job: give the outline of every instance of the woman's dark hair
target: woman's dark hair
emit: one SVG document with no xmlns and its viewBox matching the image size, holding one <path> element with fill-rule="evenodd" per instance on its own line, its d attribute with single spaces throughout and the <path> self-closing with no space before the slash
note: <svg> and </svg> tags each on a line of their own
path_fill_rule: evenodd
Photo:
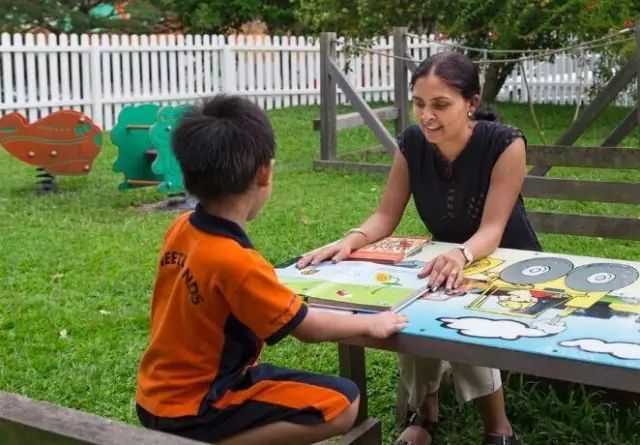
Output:
<svg viewBox="0 0 640 445">
<path fill-rule="evenodd" d="M 478 69 L 468 57 L 463 54 L 455 52 L 441 52 L 433 55 L 425 59 L 418 67 L 411 77 L 410 86 L 413 89 L 417 80 L 430 74 L 434 74 L 440 78 L 453 88 L 459 91 L 462 96 L 467 100 L 471 100 L 475 95 L 480 94 L 480 83 Z M 488 106 L 481 105 L 476 108 L 473 118 L 477 120 L 497 120 L 498 116 L 497 112 Z"/>
</svg>

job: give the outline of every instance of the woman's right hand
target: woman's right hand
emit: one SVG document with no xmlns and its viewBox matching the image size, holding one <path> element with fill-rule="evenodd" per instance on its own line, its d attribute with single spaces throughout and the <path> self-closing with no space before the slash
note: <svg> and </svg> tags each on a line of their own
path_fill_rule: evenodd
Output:
<svg viewBox="0 0 640 445">
<path fill-rule="evenodd" d="M 301 269 L 309 265 L 315 265 L 328 259 L 335 263 L 346 259 L 354 249 L 354 242 L 356 237 L 362 235 L 356 234 L 352 234 L 335 243 L 332 244 L 325 247 L 309 253 L 300 258 L 297 263 L 297 267 Z"/>
</svg>

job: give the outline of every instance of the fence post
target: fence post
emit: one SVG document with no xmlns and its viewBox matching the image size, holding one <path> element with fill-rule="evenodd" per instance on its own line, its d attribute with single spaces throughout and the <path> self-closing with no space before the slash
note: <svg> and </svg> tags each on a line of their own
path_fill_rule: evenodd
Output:
<svg viewBox="0 0 640 445">
<path fill-rule="evenodd" d="M 102 99 L 102 80 L 101 57 L 99 35 L 91 35 L 91 41 L 90 54 L 91 78 L 91 105 L 92 113 L 91 117 L 94 122 L 98 124 L 101 128 L 105 129 L 105 124 L 103 120 Z"/>
<path fill-rule="evenodd" d="M 234 35 L 229 35 L 226 43 L 223 37 L 222 41 L 223 43 L 222 53 L 223 57 L 222 72 L 222 89 L 225 94 L 234 94 L 236 91 L 236 77 L 237 73 L 235 59 L 235 55 L 233 47 L 236 40 Z"/>
<path fill-rule="evenodd" d="M 636 106 L 638 107 L 637 116 L 637 125 L 640 131 L 640 20 L 637 20 L 635 27 L 635 39 L 636 47 L 635 51 L 636 71 Z"/>
<path fill-rule="evenodd" d="M 405 62 L 402 58 L 407 58 L 407 44 L 406 39 L 408 27 L 393 27 L 393 34 L 394 76 L 394 104 L 398 111 L 398 116 L 395 120 L 395 130 L 396 136 L 406 129 L 408 125 L 408 70 Z"/>
<path fill-rule="evenodd" d="M 320 75 L 321 81 L 320 85 L 321 103 L 320 118 L 321 140 L 321 160 L 333 160 L 337 159 L 337 139 L 336 135 L 337 127 L 336 80 L 330 75 L 329 62 L 331 60 L 335 62 L 337 57 L 336 44 L 336 32 L 322 32 L 320 38 Z"/>
</svg>

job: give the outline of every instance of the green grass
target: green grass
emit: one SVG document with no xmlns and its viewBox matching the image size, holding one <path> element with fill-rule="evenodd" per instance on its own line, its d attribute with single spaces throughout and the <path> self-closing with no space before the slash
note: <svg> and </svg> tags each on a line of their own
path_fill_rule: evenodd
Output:
<svg viewBox="0 0 640 445">
<path fill-rule="evenodd" d="M 105 145 L 90 176 L 82 178 L 59 177 L 59 192 L 51 196 L 34 195 L 34 170 L 0 150 L 0 322 L 0 389 L 137 424 L 133 398 L 137 363 L 147 340 L 149 299 L 160 241 L 172 213 L 141 213 L 136 206 L 164 198 L 151 189 L 122 192 L 115 191 L 121 177 L 110 171 L 117 153 L 113 146 Z M 376 206 L 386 178 L 343 172 L 314 172 L 311 163 L 319 155 L 319 135 L 311 130 L 311 121 L 320 114 L 315 106 L 270 112 L 277 134 L 279 147 L 273 199 L 248 230 L 255 244 L 272 262 L 279 262 L 340 236 L 347 229 L 360 223 Z M 545 387 L 507 390 L 508 412 L 526 444 L 633 444 L 640 428 L 640 413 L 635 409 L 623 410 L 576 393 L 558 398 Z M 370 412 L 383 420 L 385 439 L 392 442 L 396 372 L 395 355 L 370 349 L 368 356 Z M 328 373 L 337 373 L 337 353 L 335 345 L 305 345 L 289 338 L 266 352 L 263 359 L 281 365 Z M 473 406 L 455 404 L 450 387 L 442 391 L 443 413 L 447 417 L 439 444 L 478 444 L 482 425 Z M 541 236 L 546 250 L 638 260 L 639 243 L 570 237 Z M 548 141 L 555 139 L 571 121 L 572 107 L 537 106 L 537 112 Z M 579 141 L 581 145 L 598 144 L 628 111 L 610 107 Z M 366 128 L 341 132 L 338 138 L 341 154 L 378 144 Z M 505 121 L 522 127 L 533 144 L 538 141 L 525 106 L 504 104 L 499 107 Z M 640 180 L 638 171 L 592 173 L 579 170 L 553 169 L 553 175 Z M 581 212 L 616 213 L 640 216 L 638 206 L 616 207 L 567 203 L 562 208 Z M 397 231 L 416 234 L 425 231 L 411 206 Z M 637 130 L 624 144 L 639 146 Z M 528 203 L 539 209 L 552 204 L 540 201 Z"/>
</svg>

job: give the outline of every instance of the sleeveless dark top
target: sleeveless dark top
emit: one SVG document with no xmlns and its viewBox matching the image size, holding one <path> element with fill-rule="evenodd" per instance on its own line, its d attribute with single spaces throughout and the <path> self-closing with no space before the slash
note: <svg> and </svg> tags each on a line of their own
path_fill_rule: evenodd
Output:
<svg viewBox="0 0 640 445">
<path fill-rule="evenodd" d="M 454 243 L 463 243 L 473 236 L 479 227 L 494 165 L 505 149 L 518 137 L 525 137 L 520 130 L 497 122 L 480 120 L 476 122 L 467 145 L 456 159 L 451 164 L 446 160 L 435 145 L 427 141 L 419 126 L 413 125 L 407 128 L 399 137 L 399 149 L 408 162 L 410 188 L 419 216 L 435 240 Z M 536 235 L 527 217 L 522 196 L 519 195 L 503 234 L 500 247 L 527 250 L 542 250 Z"/>
</svg>

